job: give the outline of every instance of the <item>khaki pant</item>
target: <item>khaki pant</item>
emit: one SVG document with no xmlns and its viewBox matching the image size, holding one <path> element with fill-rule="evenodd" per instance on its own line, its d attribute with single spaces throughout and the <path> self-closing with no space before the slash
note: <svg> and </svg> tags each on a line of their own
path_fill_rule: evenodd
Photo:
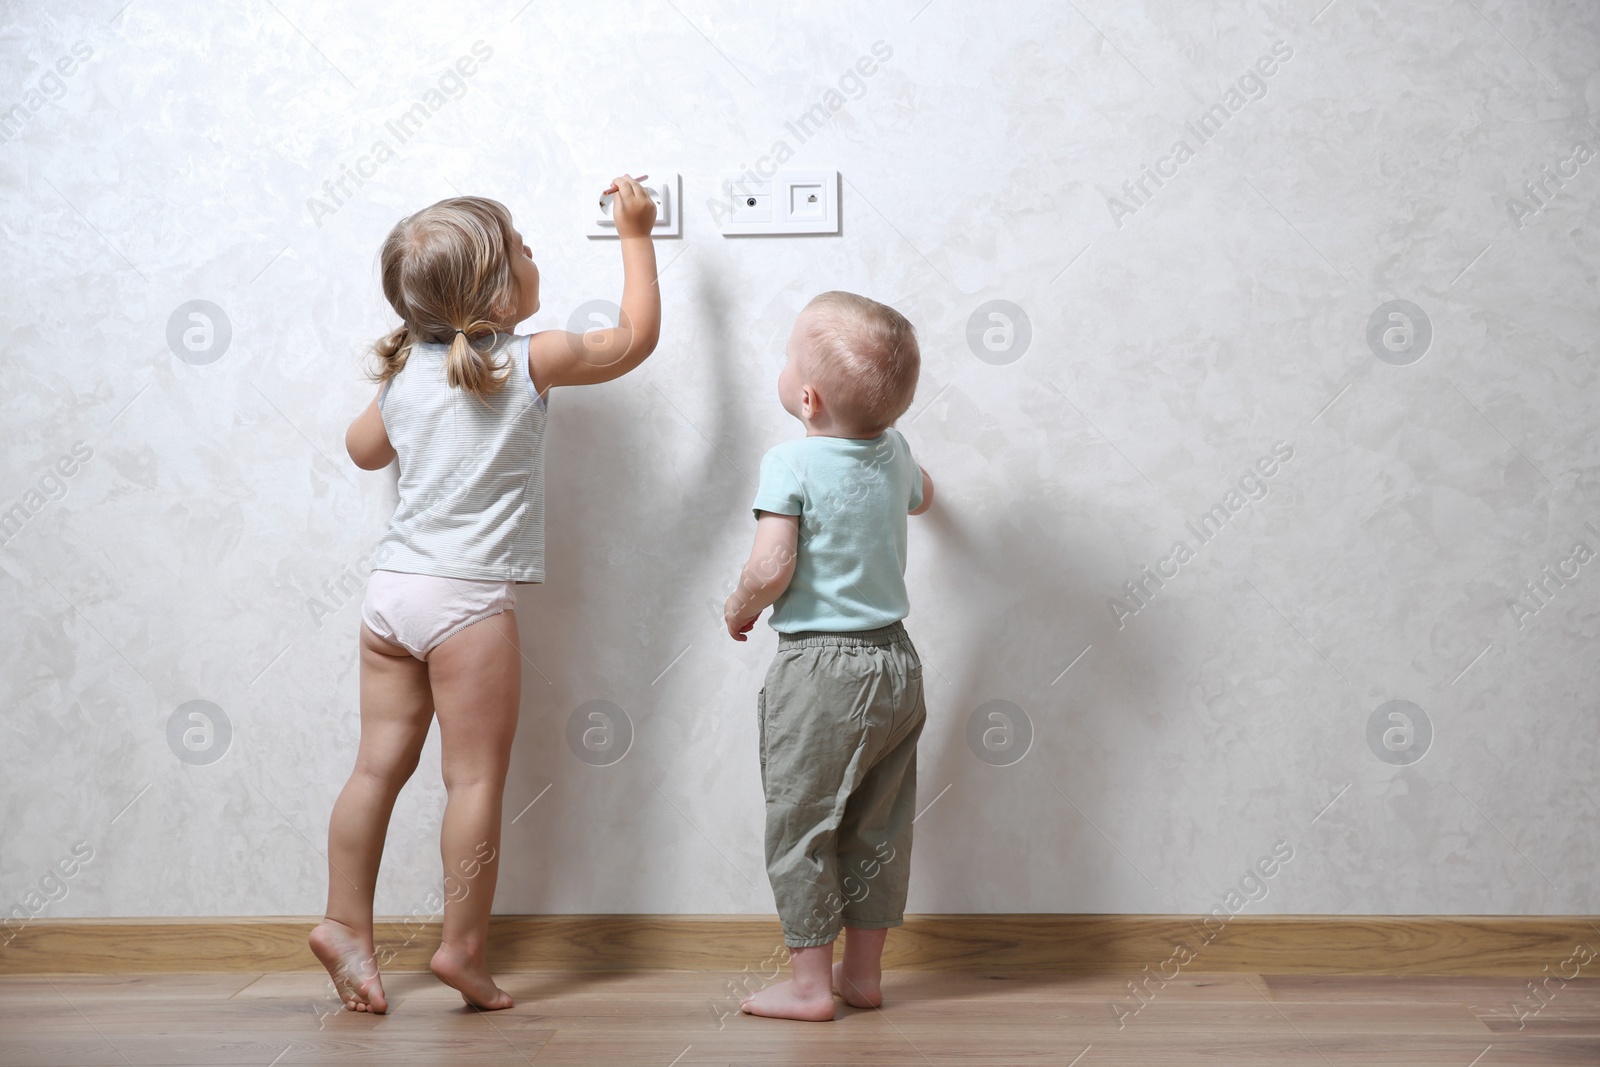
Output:
<svg viewBox="0 0 1600 1067">
<path fill-rule="evenodd" d="M 916 745 L 926 719 L 921 663 L 902 623 L 862 633 L 783 633 L 758 700 L 762 775 L 766 801 L 766 859 L 786 943 L 790 948 L 829 945 L 843 926 L 876 930 L 901 925 L 906 901 L 915 803 Z"/>
</svg>

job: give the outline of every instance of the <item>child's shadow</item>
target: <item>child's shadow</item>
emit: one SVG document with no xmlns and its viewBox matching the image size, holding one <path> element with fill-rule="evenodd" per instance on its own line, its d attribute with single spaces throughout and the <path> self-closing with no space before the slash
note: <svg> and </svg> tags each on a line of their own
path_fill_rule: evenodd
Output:
<svg viewBox="0 0 1600 1067">
<path fill-rule="evenodd" d="M 637 847 L 595 848 L 597 825 L 612 827 L 604 838 L 617 844 L 616 827 L 628 826 L 639 847 L 664 834 L 697 834 L 666 804 L 657 789 L 678 805 L 687 803 L 681 754 L 693 736 L 718 727 L 701 700 L 684 700 L 682 686 L 703 686 L 706 675 L 697 661 L 721 635 L 720 603 L 709 594 L 738 562 L 719 550 L 706 531 L 747 505 L 754 494 L 753 473 L 737 466 L 753 432 L 733 370 L 737 346 L 727 325 L 729 300 L 717 278 L 702 272 L 685 313 L 700 319 L 693 351 L 672 351 L 677 331 L 667 330 L 650 363 L 617 382 L 594 388 L 552 391 L 546 467 L 546 584 L 526 589 L 519 599 L 522 644 L 533 669 L 525 670 L 522 731 L 538 741 L 519 741 L 507 791 L 507 823 L 547 784 L 564 795 L 510 855 L 504 911 L 533 912 L 572 910 L 619 912 L 665 910 L 676 885 L 704 881 L 703 857 L 691 850 L 651 858 L 651 878 L 639 878 Z M 579 755 L 568 722 L 579 706 L 600 698 L 620 708 L 630 740 L 620 760 L 601 765 L 604 754 Z M 551 864 L 557 855 L 582 856 L 581 863 Z"/>
<path fill-rule="evenodd" d="M 911 910 L 922 913 L 1110 911 L 1099 902 L 1132 883 L 1141 890 L 1122 911 L 1160 910 L 1161 900 L 1143 875 L 1124 869 L 1114 879 L 1108 873 L 1124 848 L 1100 798 L 1117 793 L 1118 753 L 1098 737 L 1116 716 L 1157 704 L 1162 688 L 1160 664 L 1142 655 L 1136 643 L 1117 639 L 1101 576 L 1117 569 L 1114 560 L 1098 560 L 1088 537 L 1073 537 L 1071 521 L 1053 522 L 1085 504 L 1077 500 L 1037 505 L 994 521 L 971 513 L 952 489 L 941 493 L 928 513 L 910 521 L 926 523 L 932 552 L 919 611 L 907 621 L 915 637 L 926 630 L 924 684 L 930 714 L 920 747 Z"/>
</svg>

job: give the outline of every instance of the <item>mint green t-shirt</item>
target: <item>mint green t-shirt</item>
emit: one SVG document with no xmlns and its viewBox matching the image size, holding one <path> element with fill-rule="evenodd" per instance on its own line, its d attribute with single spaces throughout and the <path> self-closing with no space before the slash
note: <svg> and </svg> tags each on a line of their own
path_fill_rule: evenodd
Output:
<svg viewBox="0 0 1600 1067">
<path fill-rule="evenodd" d="M 753 510 L 800 517 L 796 566 L 789 586 L 774 605 L 769 625 L 783 633 L 819 630 L 849 632 L 877 629 L 902 619 L 910 612 L 904 577 L 907 553 L 907 514 L 922 504 L 922 477 L 903 435 L 892 428 L 868 440 L 813 436 L 777 445 L 764 456 Z"/>
</svg>

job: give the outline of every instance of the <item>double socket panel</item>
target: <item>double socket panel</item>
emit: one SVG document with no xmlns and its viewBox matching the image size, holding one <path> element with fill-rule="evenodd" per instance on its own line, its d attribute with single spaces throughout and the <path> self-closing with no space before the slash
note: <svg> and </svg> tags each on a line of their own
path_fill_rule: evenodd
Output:
<svg viewBox="0 0 1600 1067">
<path fill-rule="evenodd" d="M 800 234 L 836 234 L 840 233 L 839 204 L 840 177 L 838 171 L 779 171 L 769 179 L 736 179 L 723 182 L 722 209 L 717 212 L 723 236 L 754 236 Z"/>
<path fill-rule="evenodd" d="M 653 237 L 681 237 L 682 189 L 681 176 L 677 174 L 655 175 L 641 183 L 656 205 L 657 215 L 652 231 Z M 592 238 L 616 238 L 618 234 L 612 212 L 612 204 L 616 194 L 610 194 L 591 201 L 587 216 L 586 235 Z M 594 188 L 608 188 L 610 179 L 599 179 Z"/>
<path fill-rule="evenodd" d="M 835 235 L 841 233 L 839 209 L 841 181 L 838 171 L 779 171 L 769 178 L 742 178 L 723 181 L 720 198 L 711 202 L 715 219 L 723 236 L 758 236 L 814 234 Z M 678 173 L 658 175 L 642 183 L 656 205 L 658 215 L 652 232 L 655 237 L 682 237 L 682 179 Z M 614 238 L 618 236 L 612 212 L 613 194 L 598 197 L 587 210 L 586 235 L 592 238 Z M 606 188 L 610 179 L 600 179 L 597 187 Z"/>
</svg>

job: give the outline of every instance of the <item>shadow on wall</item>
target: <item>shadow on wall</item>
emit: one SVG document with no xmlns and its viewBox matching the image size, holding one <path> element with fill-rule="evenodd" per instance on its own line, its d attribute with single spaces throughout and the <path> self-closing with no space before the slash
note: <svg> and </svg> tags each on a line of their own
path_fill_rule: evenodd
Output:
<svg viewBox="0 0 1600 1067">
<path fill-rule="evenodd" d="M 744 514 L 754 490 L 709 442 L 750 441 L 753 427 L 733 374 L 736 344 L 726 324 L 729 298 L 717 276 L 701 273 L 690 304 L 703 319 L 691 360 L 669 350 L 679 332 L 664 324 L 662 345 L 650 359 L 684 368 L 664 394 L 651 380 L 652 363 L 607 387 L 553 391 L 547 443 L 546 490 L 547 583 L 518 596 L 523 649 L 539 671 L 525 670 L 521 727 L 505 798 L 507 825 L 549 783 L 551 810 L 519 822 L 517 830 L 531 830 L 507 850 L 505 909 L 537 913 L 571 906 L 572 886 L 553 877 L 552 857 L 564 857 L 559 869 L 603 887 L 605 910 L 645 910 L 660 903 L 637 876 L 637 856 L 597 829 L 632 824 L 626 835 L 694 833 L 661 797 L 684 772 L 679 754 L 694 732 L 714 728 L 701 701 L 670 701 L 671 686 L 652 683 L 688 645 L 709 646 L 721 635 L 720 615 L 707 610 L 723 576 L 740 562 L 707 552 L 706 525 L 717 517 Z M 626 716 L 599 705 L 628 736 L 592 734 L 622 748 L 575 751 L 568 720 L 591 699 L 609 701 Z M 704 881 L 703 857 L 691 848 L 654 856 L 649 884 Z M 685 422 L 691 411 L 705 412 L 692 427 Z M 707 403 L 687 404 L 693 390 Z"/>
<path fill-rule="evenodd" d="M 935 547 L 938 603 L 955 606 L 962 618 L 942 628 L 947 646 L 924 672 L 929 718 L 920 744 L 912 906 L 920 910 L 1014 909 L 1018 897 L 1035 900 L 1038 911 L 1076 912 L 1090 909 L 1086 898 L 1039 900 L 1034 886 L 1072 884 L 1101 901 L 1109 896 L 1060 866 L 1089 857 L 1120 860 L 1079 811 L 1103 810 L 1096 794 L 1108 789 L 1116 766 L 1096 757 L 1094 720 L 1125 713 L 1118 707 L 1087 708 L 1071 694 L 1104 688 L 1085 686 L 1085 661 L 1060 675 L 1089 643 L 1094 674 L 1117 679 L 1115 689 L 1130 708 L 1155 699 L 1163 684 L 1154 663 L 1129 642 L 1117 642 L 1091 607 L 1099 601 L 1072 561 L 1091 561 L 1095 549 L 1070 537 L 1070 523 L 1052 523 L 1053 508 L 1035 509 L 997 521 L 985 521 L 963 511 L 956 495 L 942 485 L 943 493 L 925 517 Z M 907 625 L 916 640 L 916 610 Z M 1027 587 L 1018 588 L 1016 575 L 1028 575 Z M 1071 514 L 1069 501 L 1058 512 Z"/>
</svg>

